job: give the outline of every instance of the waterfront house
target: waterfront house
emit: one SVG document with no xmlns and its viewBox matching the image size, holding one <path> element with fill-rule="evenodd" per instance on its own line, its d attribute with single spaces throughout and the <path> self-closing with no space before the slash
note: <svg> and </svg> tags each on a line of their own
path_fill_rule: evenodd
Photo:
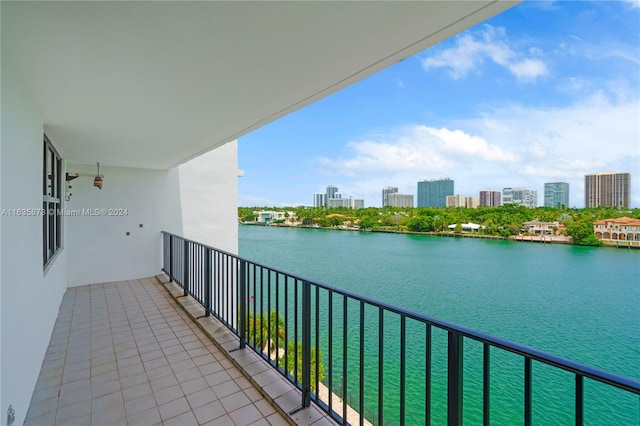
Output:
<svg viewBox="0 0 640 426">
<path fill-rule="evenodd" d="M 295 212 L 287 211 L 289 212 L 281 211 L 254 211 L 253 213 L 256 217 L 256 222 L 260 223 L 269 224 L 275 221 L 284 221 L 291 222 L 295 220 Z"/>
<path fill-rule="evenodd" d="M 544 222 L 535 220 L 533 221 L 527 221 L 523 222 L 522 232 L 523 232 L 535 235 L 553 235 L 557 234 L 560 229 L 561 231 L 562 225 L 558 222 Z"/>
<path fill-rule="evenodd" d="M 619 218 L 604 219 L 594 222 L 593 227 L 594 234 L 596 237 L 604 242 L 614 242 L 618 243 L 623 242 L 630 245 L 640 244 L 640 220 L 627 217 L 623 217 Z"/>
<path fill-rule="evenodd" d="M 132 286 L 128 293 L 145 290 L 135 279 L 155 276 L 161 269 L 162 230 L 194 238 L 231 253 L 237 253 L 237 138 L 337 91 L 507 9 L 517 2 L 487 1 L 386 3 L 336 2 L 259 3 L 227 2 L 0 2 L 2 35 L 1 217 L 1 416 L 9 424 L 23 424 L 31 401 L 38 402 L 39 421 L 52 420 L 63 408 L 58 387 L 72 379 L 59 364 L 38 379 L 44 361 L 76 349 L 88 367 L 77 372 L 92 376 L 78 381 L 77 396 L 106 391 L 93 375 L 122 361 L 119 357 L 131 350 L 126 362 L 147 363 L 135 351 L 145 337 L 126 336 L 128 349 L 98 356 L 92 350 L 122 323 L 109 325 L 109 316 L 91 314 L 93 295 L 109 298 L 111 289 Z M 53 326 L 69 320 L 72 328 L 88 324 L 101 336 L 88 346 L 68 335 L 59 343 Z M 101 401 L 94 399 L 89 408 L 79 403 L 67 408 L 68 421 L 98 422 Z M 120 417 L 110 417 L 111 421 L 132 421 L 126 392 L 115 391 Z M 171 420 L 167 406 L 147 408 L 156 421 Z M 183 165 L 191 160 L 208 164 L 209 175 L 202 175 Z M 72 317 L 64 294 L 73 294 L 83 316 Z M 145 320 L 145 309 L 157 301 L 140 302 L 137 318 Z M 207 218 L 205 229 L 194 228 L 195 219 Z M 119 283 L 106 288 L 85 285 L 104 282 Z M 203 199 L 209 199 L 217 208 L 203 208 Z M 108 383 L 117 387 L 125 385 L 122 377 Z M 111 356 L 114 362 L 97 363 Z"/>
<path fill-rule="evenodd" d="M 462 225 L 461 223 L 462 231 L 465 232 L 478 232 L 481 228 L 485 227 L 479 224 L 469 223 L 463 223 Z M 457 224 L 451 224 L 453 225 L 448 225 L 448 227 L 452 232 L 459 225 Z"/>
</svg>

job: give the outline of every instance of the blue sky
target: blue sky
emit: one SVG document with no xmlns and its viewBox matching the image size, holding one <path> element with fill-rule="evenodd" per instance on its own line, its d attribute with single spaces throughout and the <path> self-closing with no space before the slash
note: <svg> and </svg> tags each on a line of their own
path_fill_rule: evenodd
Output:
<svg viewBox="0 0 640 426">
<path fill-rule="evenodd" d="M 584 207 L 584 174 L 606 171 L 631 172 L 631 207 L 640 207 L 640 0 L 630 1 L 524 2 L 502 14 L 380 72 L 333 95 L 255 131 L 239 139 L 239 167 L 246 173 L 239 181 L 239 205 L 244 206 L 292 206 L 313 204 L 313 194 L 335 184 L 343 195 L 364 198 L 366 206 L 380 206 L 382 187 L 397 186 L 402 193 L 416 194 L 418 180 L 448 177 L 455 181 L 455 193 L 476 197 L 480 190 L 524 186 L 538 191 L 538 205 L 543 205 L 543 182 L 562 181 L 570 183 L 570 206 Z"/>
</svg>

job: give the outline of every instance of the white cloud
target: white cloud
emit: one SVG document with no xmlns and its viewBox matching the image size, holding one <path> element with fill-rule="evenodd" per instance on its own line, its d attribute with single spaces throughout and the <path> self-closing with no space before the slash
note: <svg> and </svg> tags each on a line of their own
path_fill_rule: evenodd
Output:
<svg viewBox="0 0 640 426">
<path fill-rule="evenodd" d="M 623 2 L 627 4 L 633 8 L 640 8 L 640 0 L 622 0 Z"/>
<path fill-rule="evenodd" d="M 545 75 L 548 73 L 546 66 L 542 61 L 533 59 L 527 59 L 520 62 L 512 63 L 507 65 L 507 68 L 515 75 L 518 80 L 523 81 L 534 81 L 537 77 Z"/>
<path fill-rule="evenodd" d="M 460 130 L 439 129 L 421 125 L 412 125 L 397 131 L 383 139 L 378 141 L 368 140 L 357 142 L 349 142 L 346 147 L 355 154 L 350 158 L 332 159 L 324 157 L 317 160 L 323 166 L 336 170 L 340 170 L 344 175 L 353 177 L 365 173 L 379 172 L 396 173 L 412 172 L 433 173 L 442 173 L 454 170 L 466 161 L 509 162 L 518 161 L 517 156 L 494 145 L 489 144 L 483 138 L 468 134 Z"/>
<path fill-rule="evenodd" d="M 640 104 L 637 99 L 631 100 L 596 92 L 574 104 L 555 108 L 535 108 L 517 105 L 487 111 L 476 118 L 452 122 L 446 127 L 438 128 L 417 124 L 397 129 L 375 139 L 347 143 L 348 155 L 337 159 L 320 158 L 318 162 L 330 176 L 342 177 L 341 189 L 358 197 L 364 197 L 368 205 L 376 205 L 381 188 L 388 185 L 399 186 L 404 191 L 415 194 L 416 181 L 446 176 L 454 179 L 456 193 L 475 196 L 480 189 L 500 189 L 510 186 L 525 186 L 538 190 L 541 204 L 544 182 L 563 180 L 571 184 L 571 205 L 583 206 L 582 182 L 584 174 L 608 170 L 630 172 L 635 183 L 640 165 Z M 639 185 L 632 185 L 632 198 L 637 199 L 640 195 Z"/>
<path fill-rule="evenodd" d="M 536 159 L 551 162 L 561 160 L 565 161 L 566 167 L 589 166 L 595 161 L 610 162 L 623 155 L 640 155 L 640 125 L 638 121 L 640 106 L 637 99 L 620 101 L 614 97 L 598 92 L 567 107 L 545 108 L 534 108 L 515 105 L 488 112 L 493 120 L 501 125 L 485 126 L 485 118 L 463 121 L 458 124 L 469 127 L 485 138 L 500 146 L 510 146 L 515 138 L 527 146 L 535 146 Z"/>
<path fill-rule="evenodd" d="M 485 25 L 484 30 L 476 37 L 468 32 L 457 37 L 453 47 L 442 50 L 422 60 L 422 67 L 428 71 L 434 68 L 448 68 L 451 78 L 456 79 L 464 78 L 472 71 L 478 71 L 486 59 L 490 60 L 511 72 L 519 81 L 530 82 L 550 74 L 547 66 L 542 60 L 537 58 L 542 55 L 542 51 L 536 47 L 530 47 L 527 52 L 518 53 L 508 42 L 504 28 Z"/>
</svg>

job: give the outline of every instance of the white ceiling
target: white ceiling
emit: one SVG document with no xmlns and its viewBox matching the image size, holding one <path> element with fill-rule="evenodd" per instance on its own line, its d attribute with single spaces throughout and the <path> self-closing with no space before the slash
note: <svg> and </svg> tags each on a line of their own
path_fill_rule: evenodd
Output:
<svg viewBox="0 0 640 426">
<path fill-rule="evenodd" d="M 322 98 L 449 37 L 516 4 L 512 2 L 469 1 L 373 2 L 84 2 L 1 2 L 2 61 L 20 78 L 45 120 L 45 131 L 67 159 L 86 163 L 168 169 Z"/>
</svg>

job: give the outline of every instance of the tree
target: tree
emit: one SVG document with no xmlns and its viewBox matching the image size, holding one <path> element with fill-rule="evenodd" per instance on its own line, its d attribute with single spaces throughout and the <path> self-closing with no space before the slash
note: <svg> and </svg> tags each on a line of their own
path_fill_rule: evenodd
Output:
<svg viewBox="0 0 640 426">
<path fill-rule="evenodd" d="M 359 225 L 360 229 L 367 230 L 375 230 L 379 229 L 379 226 L 376 220 L 371 217 L 362 217 L 359 222 Z"/>
<path fill-rule="evenodd" d="M 276 342 L 280 345 L 284 345 L 285 335 L 285 326 L 284 319 L 275 311 L 271 311 L 270 315 L 263 313 L 258 314 L 254 317 L 253 313 L 249 311 L 247 327 L 247 335 L 248 341 L 258 348 L 265 352 L 269 351 L 268 346 L 270 345 L 275 348 Z"/>
<path fill-rule="evenodd" d="M 434 216 L 433 226 L 433 230 L 437 231 L 438 232 L 443 232 L 447 230 L 448 230 L 448 222 L 444 218 L 437 216 L 435 218 Z"/>
<path fill-rule="evenodd" d="M 327 219 L 330 226 L 334 226 L 334 227 L 342 225 L 345 219 L 343 218 L 345 217 L 337 216 L 333 216 Z"/>
<path fill-rule="evenodd" d="M 286 368 L 285 365 L 285 357 L 284 355 L 279 358 L 277 362 L 280 367 L 284 368 L 290 374 L 295 377 L 296 381 L 301 382 L 302 380 L 302 364 L 303 360 L 302 353 L 302 343 L 298 343 L 296 347 L 295 341 L 290 341 L 286 350 Z M 317 381 L 322 381 L 325 377 L 324 366 L 322 362 L 322 353 L 320 349 L 316 347 L 312 347 L 310 353 L 310 358 L 311 364 L 310 368 L 311 372 L 311 392 L 317 392 L 316 385 Z M 316 368 L 319 374 L 316 377 Z"/>
<path fill-rule="evenodd" d="M 492 219 L 489 219 L 488 221 L 484 223 L 484 228 L 481 228 L 481 232 L 482 232 L 487 235 L 498 235 L 500 231 L 499 227 L 494 223 Z"/>
<path fill-rule="evenodd" d="M 454 229 L 454 232 L 457 233 L 462 233 L 463 229 L 461 224 L 459 223 L 457 223 Z"/>
<path fill-rule="evenodd" d="M 430 217 L 424 216 L 414 216 L 409 219 L 407 223 L 407 227 L 410 231 L 417 232 L 427 232 L 432 231 L 433 227 L 432 220 Z"/>
<path fill-rule="evenodd" d="M 578 245 L 593 246 L 601 245 L 603 243 L 598 239 L 597 239 L 593 233 L 593 222 L 586 220 L 581 220 L 577 221 L 573 221 L 567 225 L 566 231 L 567 235 L 571 236 L 574 243 Z"/>
<path fill-rule="evenodd" d="M 245 222 L 253 222 L 256 220 L 258 216 L 253 214 L 252 212 L 243 216 L 242 217 L 242 221 Z"/>
<path fill-rule="evenodd" d="M 519 234 L 522 227 L 521 224 L 519 225 L 515 223 L 512 223 L 507 226 L 507 229 L 509 233 L 509 235 L 517 235 Z"/>
<path fill-rule="evenodd" d="M 254 316 L 250 310 L 248 314 L 247 331 L 247 341 L 256 348 L 269 355 L 269 357 L 275 359 L 277 364 L 293 376 L 297 373 L 295 377 L 298 381 L 302 381 L 302 344 L 298 342 L 297 351 L 295 342 L 291 341 L 287 344 L 285 341 L 285 321 L 276 311 L 272 311 L 269 315 L 263 312 Z M 324 367 L 322 363 L 322 352 L 317 347 L 312 347 L 310 352 L 311 368 L 311 383 L 312 391 L 316 391 L 315 387 L 316 379 L 316 362 L 318 373 L 317 381 L 321 381 L 325 378 Z"/>
</svg>

